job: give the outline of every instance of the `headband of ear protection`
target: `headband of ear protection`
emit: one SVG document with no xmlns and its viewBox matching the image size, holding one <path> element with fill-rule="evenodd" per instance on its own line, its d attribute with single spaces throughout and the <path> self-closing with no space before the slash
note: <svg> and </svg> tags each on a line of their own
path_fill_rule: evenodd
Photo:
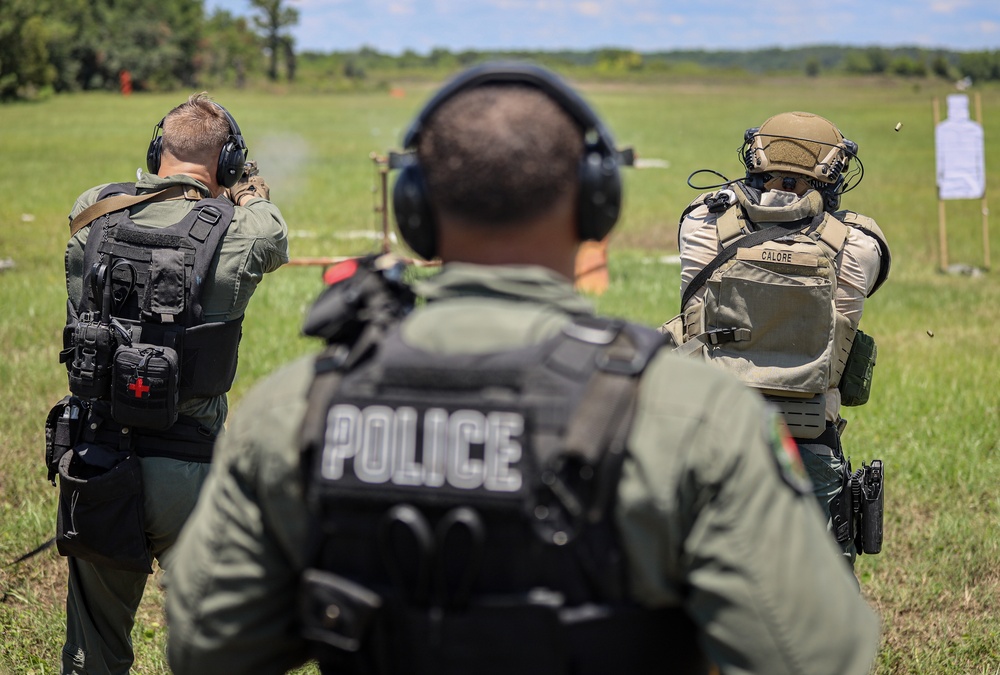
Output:
<svg viewBox="0 0 1000 675">
<path fill-rule="evenodd" d="M 221 104 L 211 102 L 223 113 L 229 123 L 230 133 L 220 152 L 216 174 L 216 179 L 220 186 L 229 188 L 236 184 L 242 176 L 248 150 L 238 125 L 229 112 Z M 162 153 L 162 132 L 165 116 L 156 125 L 147 150 L 147 168 L 150 173 L 156 174 L 159 169 Z"/>
<path fill-rule="evenodd" d="M 415 151 L 425 124 L 445 102 L 463 91 L 486 85 L 523 85 L 539 89 L 561 107 L 583 129 L 584 149 L 579 171 L 580 185 L 578 208 L 578 232 L 581 240 L 601 240 L 609 233 L 619 217 L 622 199 L 622 187 L 618 156 L 612 136 L 596 114 L 580 96 L 552 72 L 532 64 L 513 62 L 491 62 L 474 67 L 460 74 L 443 87 L 424 107 L 410 126 L 404 137 L 404 147 L 409 153 L 394 186 L 393 207 L 400 235 L 410 248 L 426 260 L 437 255 L 437 225 L 430 207 L 423 172 L 416 158 Z"/>
</svg>

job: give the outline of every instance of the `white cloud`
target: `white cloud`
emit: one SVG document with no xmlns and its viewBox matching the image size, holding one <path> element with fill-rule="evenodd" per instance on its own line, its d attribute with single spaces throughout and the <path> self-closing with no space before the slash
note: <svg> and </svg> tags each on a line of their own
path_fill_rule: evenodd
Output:
<svg viewBox="0 0 1000 675">
<path fill-rule="evenodd" d="M 960 11 L 970 5 L 969 0 L 936 0 L 930 4 L 930 10 L 936 13 L 951 14 L 957 11 Z"/>
<path fill-rule="evenodd" d="M 587 1 L 585 2 L 578 2 L 575 6 L 576 11 L 581 14 L 587 16 L 599 16 L 601 13 L 601 7 L 600 3 L 593 1 Z"/>
<path fill-rule="evenodd" d="M 980 32 L 984 34 L 993 34 L 1000 33 L 1000 23 L 989 20 L 979 21 L 978 25 Z"/>
<path fill-rule="evenodd" d="M 390 2 L 387 7 L 388 13 L 395 15 L 411 15 L 415 13 L 414 7 L 412 2 L 405 0 L 400 1 Z"/>
</svg>

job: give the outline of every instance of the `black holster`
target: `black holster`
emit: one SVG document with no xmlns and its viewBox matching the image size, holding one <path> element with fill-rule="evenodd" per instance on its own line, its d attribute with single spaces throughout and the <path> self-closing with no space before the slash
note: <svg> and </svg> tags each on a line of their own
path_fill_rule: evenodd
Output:
<svg viewBox="0 0 1000 675">
<path fill-rule="evenodd" d="M 838 542 L 843 545 L 852 540 L 859 554 L 876 554 L 881 551 L 883 536 L 884 488 L 883 461 L 875 458 L 869 466 L 862 462 L 862 467 L 853 472 L 849 461 L 844 464 L 842 490 L 831 502 L 831 516 L 834 534 Z"/>
</svg>

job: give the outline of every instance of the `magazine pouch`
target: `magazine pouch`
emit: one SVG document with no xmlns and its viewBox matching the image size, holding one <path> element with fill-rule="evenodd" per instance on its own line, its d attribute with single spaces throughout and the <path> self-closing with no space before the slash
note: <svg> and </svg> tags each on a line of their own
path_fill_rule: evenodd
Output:
<svg viewBox="0 0 1000 675">
<path fill-rule="evenodd" d="M 152 573 L 152 552 L 145 534 L 142 481 L 138 457 L 132 453 L 117 451 L 100 444 L 83 442 L 64 454 L 59 463 L 60 492 L 57 525 L 56 543 L 60 554 L 115 569 L 148 574 Z"/>
<path fill-rule="evenodd" d="M 176 421 L 179 387 L 178 354 L 173 348 L 140 343 L 119 347 L 114 358 L 112 388 L 112 419 L 123 426 L 157 430 L 169 429 Z"/>
<path fill-rule="evenodd" d="M 67 364 L 70 390 L 75 395 L 84 398 L 96 399 L 106 397 L 108 392 L 112 359 L 118 344 L 117 335 L 111 325 L 102 321 L 94 313 L 88 313 L 81 316 L 80 321 L 72 326 L 71 351 L 67 350 Z"/>
<path fill-rule="evenodd" d="M 863 405 L 868 402 L 871 390 L 873 374 L 877 356 L 877 348 L 874 338 L 858 330 L 849 353 L 843 374 L 839 383 L 842 405 L 847 406 L 856 406 Z"/>
</svg>

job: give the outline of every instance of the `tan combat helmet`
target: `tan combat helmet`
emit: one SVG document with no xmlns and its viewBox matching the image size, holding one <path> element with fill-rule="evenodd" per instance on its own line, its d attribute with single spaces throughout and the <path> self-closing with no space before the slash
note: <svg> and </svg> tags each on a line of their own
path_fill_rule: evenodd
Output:
<svg viewBox="0 0 1000 675">
<path fill-rule="evenodd" d="M 746 185 L 761 190 L 782 186 L 789 176 L 796 178 L 789 186 L 779 189 L 792 190 L 801 196 L 810 186 L 822 194 L 825 210 L 833 212 L 839 208 L 841 195 L 857 186 L 864 176 L 864 167 L 857 155 L 858 145 L 843 136 L 834 124 L 825 118 L 807 112 L 787 112 L 770 117 L 761 126 L 746 130 L 741 151 L 746 170 Z M 856 164 L 847 176 L 852 159 Z"/>
<path fill-rule="evenodd" d="M 832 184 L 837 183 L 856 152 L 857 145 L 846 140 L 834 124 L 819 115 L 803 112 L 787 112 L 770 117 L 758 128 L 748 129 L 745 135 L 746 148 L 744 157 L 748 175 L 781 172 L 789 172 L 806 176 L 823 183 Z"/>
</svg>

